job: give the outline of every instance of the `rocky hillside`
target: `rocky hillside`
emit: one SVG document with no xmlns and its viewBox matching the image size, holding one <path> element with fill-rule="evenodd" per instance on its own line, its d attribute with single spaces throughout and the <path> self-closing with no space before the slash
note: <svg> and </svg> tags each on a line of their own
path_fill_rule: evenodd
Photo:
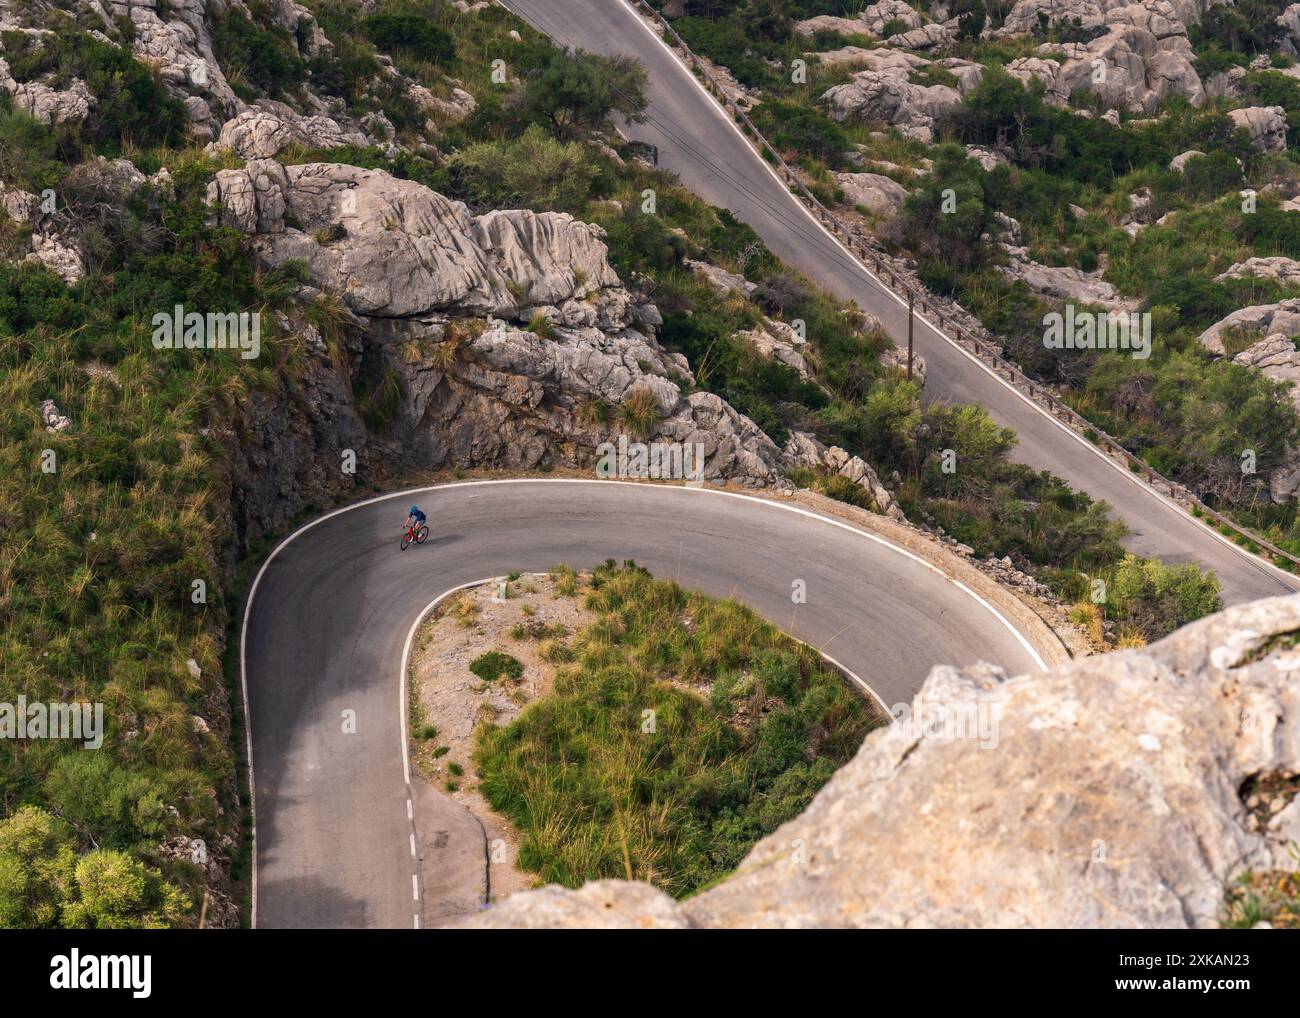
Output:
<svg viewBox="0 0 1300 1018">
<path fill-rule="evenodd" d="M 374 460 L 428 468 L 484 466 L 518 471 L 560 465 L 593 467 L 598 445 L 627 433 L 640 440 L 697 443 L 705 447 L 705 480 L 787 488 L 786 467 L 806 463 L 809 435 L 786 456 L 756 424 L 711 392 L 699 391 L 685 356 L 667 353 L 653 337 L 662 319 L 653 302 L 628 290 L 610 265 L 602 229 L 557 212 L 493 211 L 480 216 L 417 183 L 338 163 L 283 166 L 272 160 L 251 160 L 244 168 L 219 171 L 207 193 L 221 223 L 251 235 L 255 252 L 268 265 L 302 264 L 312 290 L 339 297 L 338 345 L 333 352 L 308 321 L 294 325 L 316 357 L 304 383 L 321 391 L 305 405 L 329 408 L 310 423 L 318 439 L 309 455 L 322 464 L 353 448 L 365 468 Z M 260 421 L 261 445 L 241 449 L 255 464 L 248 477 L 266 496 L 245 500 L 245 511 L 263 513 L 262 530 L 286 517 L 285 480 L 302 466 L 282 454 L 300 444 L 269 415 Z M 382 435 L 368 435 L 356 407 L 347 407 L 346 380 L 366 370 L 391 380 L 397 397 Z M 893 503 L 870 469 L 859 461 L 855 481 L 889 510 Z"/>
<path fill-rule="evenodd" d="M 551 887 L 514 896 L 466 925 L 484 928 L 591 926 L 644 928 L 833 927 L 1205 928 L 1226 920 L 1230 885 L 1248 871 L 1293 870 L 1300 833 L 1300 660 L 1300 597 L 1255 602 L 1200 621 L 1149 648 L 1090 658 L 1038 676 L 1009 678 L 995 669 L 936 668 L 899 723 L 871 734 L 801 816 L 758 843 L 731 878 L 680 905 L 647 885 L 605 880 L 574 891 Z"/>
<path fill-rule="evenodd" d="M 708 480 L 781 489 L 802 486 L 926 527 L 1002 577 L 1073 600 L 1085 596 L 1087 574 L 1117 579 L 1106 605 L 1076 606 L 1098 644 L 1148 640 L 1216 605 L 1217 583 L 1190 568 L 1160 572 L 1125 556 L 1104 506 L 1008 459 L 1015 438 L 975 406 L 924 405 L 877 321 L 835 302 L 773 256 L 746 225 L 694 197 L 611 129 L 611 116 L 640 117 L 644 74 L 634 62 L 563 53 L 500 6 L 466 2 L 237 0 L 138 2 L 0 0 L 0 425 L 8 436 L 0 479 L 0 523 L 14 538 L 0 555 L 0 699 L 85 697 L 106 703 L 105 753 L 83 754 L 47 743 L 0 755 L 0 866 L 22 876 L 0 894 L 0 925 L 194 925 L 237 925 L 247 885 L 247 794 L 241 790 L 237 666 L 229 640 L 246 572 L 276 534 L 324 506 L 440 469 L 592 469 L 598 444 L 626 438 L 703 444 Z M 201 315 L 258 315 L 258 352 L 159 346 L 155 319 L 178 308 Z M 105 885 L 135 889 L 122 900 L 101 893 Z"/>
<path fill-rule="evenodd" d="M 104 753 L 44 741 L 0 754 L 0 869 L 16 876 L 0 890 L 0 925 L 149 926 L 239 923 L 248 865 L 235 661 L 227 643 L 244 569 L 270 538 L 318 507 L 440 468 L 594 469 L 596 446 L 618 438 L 702 443 L 708 480 L 791 489 L 790 470 L 861 505 L 902 516 L 851 434 L 813 416 L 831 400 L 816 374 L 818 350 L 829 350 L 863 381 L 886 377 L 879 329 L 833 304 L 763 251 L 751 232 L 636 158 L 607 124 L 613 109 L 635 116 L 636 67 L 562 54 L 499 7 L 267 3 L 0 3 L 0 407 L 8 442 L 0 485 L 0 522 L 15 538 L 0 557 L 0 639 L 6 664 L 0 702 L 81 696 L 105 704 Z M 184 312 L 260 315 L 260 346 L 249 359 L 232 350 L 159 348 L 155 317 Z M 572 73 L 591 75 L 579 104 L 561 88 Z M 730 278 L 773 298 L 734 301 Z M 650 186 L 666 206 L 658 216 L 639 210 Z M 509 63 L 503 81 L 481 57 L 489 48 Z M 588 101 L 610 79 L 623 87 Z M 789 320 L 811 323 L 808 340 Z"/>
<path fill-rule="evenodd" d="M 953 300 L 1013 361 L 1162 472 L 1292 551 L 1300 551 L 1295 495 L 1300 484 L 1294 357 L 1285 350 L 1288 305 L 1300 294 L 1300 176 L 1295 149 L 1300 118 L 1300 6 L 1276 0 L 1207 3 L 1200 0 L 1031 0 L 841 3 L 836 0 L 796 0 L 780 10 L 749 0 L 721 6 L 688 2 L 662 5 L 690 45 L 734 73 L 735 89 L 756 122 L 823 201 L 866 229 L 940 298 Z M 1044 317 L 1064 308 L 1139 316 L 1151 329 L 1151 355 L 1137 360 L 1124 352 L 1061 350 L 1044 343 Z M 1212 341 L 1226 330 L 1227 349 Z"/>
</svg>

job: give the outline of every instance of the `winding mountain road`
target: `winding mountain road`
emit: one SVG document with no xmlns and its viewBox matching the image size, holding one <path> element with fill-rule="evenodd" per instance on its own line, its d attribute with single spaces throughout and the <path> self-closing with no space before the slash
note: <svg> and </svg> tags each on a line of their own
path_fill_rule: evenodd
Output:
<svg viewBox="0 0 1300 1018">
<path fill-rule="evenodd" d="M 543 571 L 560 562 L 587 568 L 609 558 L 633 558 L 659 576 L 714 595 L 734 596 L 866 681 L 886 705 L 911 699 L 933 664 L 993 661 L 1015 674 L 1039 670 L 1043 661 L 1025 638 L 988 604 L 923 561 L 862 530 L 788 504 L 706 489 L 604 481 L 536 480 L 461 483 L 389 495 L 325 515 L 284 540 L 270 556 L 254 582 L 244 617 L 241 660 L 255 795 L 254 922 L 261 927 L 410 927 L 439 920 L 425 910 L 426 881 L 466 860 L 438 857 L 447 838 L 423 827 L 422 804 L 440 796 L 417 778 L 411 783 L 406 756 L 403 663 L 407 642 L 426 606 L 450 589 L 514 571 Z M 400 524 L 412 500 L 427 512 L 432 533 L 425 545 L 399 551 Z M 792 603 L 793 581 L 806 583 L 806 604 Z"/>
<path fill-rule="evenodd" d="M 442 871 L 465 866 L 425 814 L 440 796 L 411 774 L 406 753 L 405 658 L 416 623 L 431 603 L 452 589 L 510 572 L 544 570 L 561 561 L 583 568 L 608 558 L 634 558 L 657 574 L 711 594 L 735 596 L 862 679 L 887 704 L 910 699 L 933 664 L 994 661 L 1013 674 L 1036 670 L 1042 662 L 1023 636 L 986 603 L 913 555 L 843 523 L 780 503 L 714 491 L 662 486 L 541 479 L 457 484 L 389 495 L 325 515 L 281 542 L 256 577 L 245 611 L 240 651 L 255 807 L 254 924 L 265 927 L 411 927 L 439 920 L 428 910 L 429 884 Z M 561 44 L 638 57 L 649 71 L 650 122 L 630 128 L 631 135 L 658 145 L 661 163 L 699 195 L 752 225 L 774 252 L 827 289 L 879 316 L 896 341 L 906 336 L 906 308 L 817 225 L 737 132 L 730 120 L 622 0 L 509 0 L 508 5 Z M 1174 562 L 1195 561 L 1218 572 L 1229 603 L 1300 589 L 1300 581 L 1271 568 L 1205 529 L 1011 389 L 919 318 L 915 339 L 929 366 L 929 396 L 980 404 L 1020 436 L 1017 457 L 1109 502 L 1134 532 L 1130 548 Z M 413 497 L 428 513 L 433 536 L 426 545 L 398 551 L 399 523 Z M 806 582 L 807 604 L 791 603 L 793 581 Z"/>
<path fill-rule="evenodd" d="M 747 143 L 732 121 L 625 0 L 504 0 L 506 6 L 561 45 L 638 58 L 648 71 L 649 122 L 626 127 L 629 136 L 658 146 L 660 165 L 676 173 L 687 187 L 713 205 L 727 208 L 757 231 L 773 252 L 842 300 L 852 299 L 880 319 L 897 344 L 906 347 L 907 306 L 826 233 Z M 927 397 L 983 405 L 998 423 L 1014 429 L 1019 437 L 1015 458 L 1035 468 L 1049 470 L 1096 499 L 1107 501 L 1133 532 L 1126 545 L 1135 552 L 1174 563 L 1195 562 L 1216 572 L 1227 604 L 1299 591 L 1300 580 L 1251 556 L 1196 521 L 1025 398 L 918 316 L 915 328 L 916 349 L 927 360 Z"/>
</svg>

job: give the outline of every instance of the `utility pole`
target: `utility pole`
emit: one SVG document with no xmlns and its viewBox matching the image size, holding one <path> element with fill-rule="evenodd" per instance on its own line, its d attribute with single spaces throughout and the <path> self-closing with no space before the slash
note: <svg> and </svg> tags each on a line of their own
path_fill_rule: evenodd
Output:
<svg viewBox="0 0 1300 1018">
<path fill-rule="evenodd" d="M 907 370 L 907 380 L 911 381 L 913 377 L 913 357 L 914 295 L 909 287 L 908 294 L 908 311 L 909 315 L 908 324 L 908 347 Z"/>
</svg>

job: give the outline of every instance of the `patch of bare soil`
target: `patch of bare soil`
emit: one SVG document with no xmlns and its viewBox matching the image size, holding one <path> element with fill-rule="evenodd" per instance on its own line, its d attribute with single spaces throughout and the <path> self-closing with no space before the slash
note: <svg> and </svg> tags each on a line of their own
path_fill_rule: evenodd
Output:
<svg viewBox="0 0 1300 1018">
<path fill-rule="evenodd" d="M 410 668 L 412 757 L 417 767 L 436 788 L 466 806 L 483 823 L 488 839 L 490 898 L 498 902 L 516 891 L 539 886 L 538 878 L 517 868 L 518 834 L 507 820 L 494 812 L 480 793 L 472 759 L 475 728 L 481 723 L 507 725 L 528 704 L 552 691 L 555 665 L 543 657 L 551 641 L 567 639 L 592 621 L 582 604 L 581 589 L 569 596 L 559 590 L 555 575 L 527 574 L 463 592 L 444 601 L 416 635 Z M 517 679 L 504 674 L 488 682 L 469 668 L 478 657 L 494 651 L 509 655 L 523 666 Z"/>
</svg>

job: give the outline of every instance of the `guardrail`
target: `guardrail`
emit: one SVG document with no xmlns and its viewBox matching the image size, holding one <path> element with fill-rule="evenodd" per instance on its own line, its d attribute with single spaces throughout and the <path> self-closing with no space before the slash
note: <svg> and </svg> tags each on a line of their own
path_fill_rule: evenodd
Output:
<svg viewBox="0 0 1300 1018">
<path fill-rule="evenodd" d="M 1039 406 L 1132 471 L 1158 492 L 1166 495 L 1208 526 L 1210 521 L 1246 542 L 1245 552 L 1258 554 L 1250 544 L 1273 555 L 1273 565 L 1291 572 L 1300 571 L 1300 559 L 1210 507 L 1182 485 L 1167 478 L 1063 402 L 1055 392 L 1028 377 L 992 345 L 971 334 L 931 300 L 928 291 L 915 289 L 899 281 L 893 267 L 880 259 L 861 233 L 840 221 L 794 173 L 774 146 L 766 139 L 667 20 L 645 0 L 625 0 L 635 9 L 644 12 L 662 31 L 667 42 L 680 53 L 683 62 L 731 116 L 758 151 L 773 165 L 779 176 L 821 224 L 898 296 L 913 302 L 915 308 L 938 323 L 940 335 L 978 357 L 995 372 L 1028 394 Z"/>
</svg>

